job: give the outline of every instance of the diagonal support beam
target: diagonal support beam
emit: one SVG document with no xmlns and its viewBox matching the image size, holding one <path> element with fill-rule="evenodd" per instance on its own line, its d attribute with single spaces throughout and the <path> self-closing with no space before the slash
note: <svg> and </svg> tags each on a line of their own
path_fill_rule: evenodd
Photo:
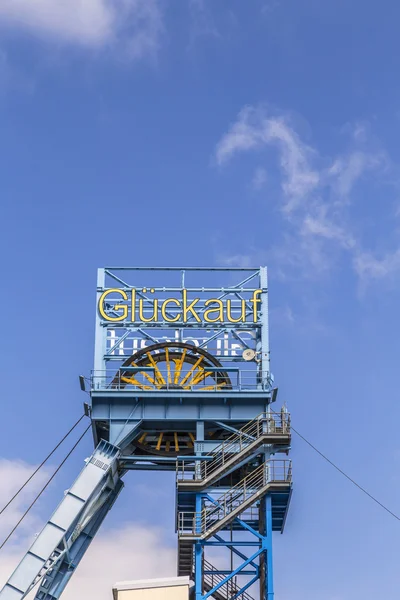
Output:
<svg viewBox="0 0 400 600">
<path fill-rule="evenodd" d="M 258 578 L 258 574 L 257 574 L 241 588 L 240 589 L 230 600 L 235 600 L 241 596 L 242 596 L 242 594 L 256 582 Z"/>
<path fill-rule="evenodd" d="M 236 548 L 233 546 L 231 546 L 231 551 L 238 556 L 243 560 L 247 560 L 249 558 L 241 552 Z M 225 542 L 225 541 L 222 537 L 217 534 L 214 534 L 215 539 L 216 539 L 220 542 Z M 249 563 L 255 568 L 258 569 L 258 565 L 255 562 L 251 562 L 253 563 Z"/>
<path fill-rule="evenodd" d="M 79 522 L 75 528 L 75 535 L 71 535 L 72 543 L 67 544 L 68 550 L 53 569 L 44 576 L 39 589 L 35 596 L 35 600 L 58 600 L 68 583 L 109 511 L 112 507 L 123 487 L 123 483 L 120 479 L 114 490 L 108 490 L 102 504 L 98 506 L 89 521 L 84 526 L 84 522 Z"/>
<path fill-rule="evenodd" d="M 263 549 L 261 548 L 228 575 L 224 578 L 213 588 L 203 596 L 202 600 L 206 600 L 221 588 L 225 584 L 239 573 L 248 565 L 252 562 L 259 556 Z"/>
<path fill-rule="evenodd" d="M 227 430 L 235 434 L 243 436 L 243 437 L 247 437 L 250 441 L 254 441 L 256 439 L 255 437 L 250 435 L 231 426 L 226 423 L 218 421 L 214 421 L 218 426 Z"/>
</svg>

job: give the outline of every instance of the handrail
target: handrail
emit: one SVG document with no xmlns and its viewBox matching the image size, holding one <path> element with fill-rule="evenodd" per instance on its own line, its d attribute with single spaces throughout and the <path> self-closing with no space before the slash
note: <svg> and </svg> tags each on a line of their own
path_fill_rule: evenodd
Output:
<svg viewBox="0 0 400 600">
<path fill-rule="evenodd" d="M 153 383 L 146 377 L 154 367 L 127 367 L 121 366 L 113 370 L 92 370 L 90 377 L 91 391 L 123 391 L 136 390 L 158 392 L 172 391 L 176 392 L 177 388 L 175 383 L 169 382 L 169 370 L 157 366 L 158 377 L 152 377 Z M 192 380 L 185 381 L 181 388 L 183 392 L 192 391 L 208 391 L 212 392 L 237 391 L 272 392 L 270 381 L 261 381 L 256 370 L 246 368 L 221 366 L 223 367 L 207 367 L 208 376 L 200 381 Z M 229 373 L 229 383 L 217 374 L 223 372 Z"/>
<path fill-rule="evenodd" d="M 289 483 L 291 480 L 291 460 L 268 460 L 263 463 L 234 486 L 225 492 L 212 502 L 208 499 L 209 505 L 205 504 L 201 512 L 189 512 L 183 511 L 178 513 L 178 529 L 180 534 L 197 535 L 203 535 L 219 521 L 227 516 L 260 491 L 263 487 L 272 482 L 283 483 L 281 482 Z"/>
<path fill-rule="evenodd" d="M 204 571 L 215 571 L 214 566 L 210 563 L 204 559 L 203 568 L 203 577 L 204 583 L 208 584 L 212 588 L 213 588 L 224 579 L 224 576 L 218 573 L 207 573 Z M 230 578 L 231 579 L 218 589 L 218 591 L 221 595 L 225 595 L 226 599 L 229 600 L 230 596 L 228 594 L 234 595 L 238 592 L 237 585 L 237 577 Z"/>
<path fill-rule="evenodd" d="M 195 470 L 194 475 L 192 470 L 185 473 L 185 460 L 177 461 L 177 481 L 182 481 L 186 479 L 186 475 L 191 477 L 192 480 L 199 481 L 204 480 L 217 470 L 235 454 L 237 455 L 251 443 L 266 434 L 277 434 L 290 435 L 290 413 L 282 410 L 278 413 L 274 412 L 262 412 L 256 418 L 249 422 L 236 432 L 223 441 L 216 447 L 204 455 L 207 457 L 213 456 L 213 460 L 207 460 L 201 461 L 199 467 Z"/>
</svg>

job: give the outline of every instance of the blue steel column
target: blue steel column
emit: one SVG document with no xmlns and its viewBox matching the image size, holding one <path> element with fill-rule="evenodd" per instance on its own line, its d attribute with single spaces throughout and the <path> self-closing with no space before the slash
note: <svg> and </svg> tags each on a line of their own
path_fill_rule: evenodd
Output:
<svg viewBox="0 0 400 600">
<path fill-rule="evenodd" d="M 203 553 L 204 549 L 201 541 L 197 540 L 195 543 L 195 600 L 202 600 L 203 594 Z M 195 512 L 196 526 L 196 533 L 201 533 L 201 522 L 202 500 L 202 494 L 198 493 L 196 496 Z"/>
<path fill-rule="evenodd" d="M 196 440 L 197 444 L 196 453 L 197 457 L 202 455 L 202 451 L 199 450 L 198 446 L 198 442 L 204 442 L 204 421 L 198 421 L 196 424 Z M 195 469 L 196 477 L 200 478 L 201 468 L 201 464 L 200 460 L 196 460 L 195 463 Z"/>
<path fill-rule="evenodd" d="M 267 570 L 266 577 L 266 593 L 265 600 L 274 600 L 273 573 L 272 546 L 272 499 L 269 493 L 266 498 L 265 504 L 265 508 L 266 514 L 265 513 L 266 531 L 265 541 L 266 547 Z"/>
<path fill-rule="evenodd" d="M 269 336 L 268 307 L 268 288 L 267 267 L 260 267 L 260 286 L 263 291 L 261 294 L 261 359 L 262 381 L 263 387 L 267 386 L 270 373 L 270 359 Z"/>
<path fill-rule="evenodd" d="M 261 359 L 262 371 L 262 382 L 264 387 L 268 386 L 270 375 L 270 360 L 269 337 L 268 295 L 268 279 L 266 267 L 260 267 L 260 286 L 263 291 L 261 295 L 262 302 L 261 307 L 261 347 L 262 355 Z M 274 596 L 273 581 L 272 542 L 272 501 L 271 496 L 269 493 L 262 504 L 261 502 L 260 510 L 266 510 L 263 519 L 265 525 L 263 545 L 266 551 L 264 554 L 264 590 L 265 600 L 273 600 Z M 267 455 L 264 459 L 267 460 Z"/>
<path fill-rule="evenodd" d="M 201 600 L 203 596 L 203 561 L 204 549 L 202 541 L 198 540 L 195 543 L 195 600 Z M 202 494 L 196 494 L 195 506 L 196 516 L 196 532 L 201 533 Z M 196 442 L 204 442 L 204 421 L 198 421 L 196 424 Z M 195 463 L 196 476 L 200 476 L 201 462 L 202 461 L 198 460 Z M 202 452 L 197 449 L 196 454 L 201 456 Z"/>
</svg>

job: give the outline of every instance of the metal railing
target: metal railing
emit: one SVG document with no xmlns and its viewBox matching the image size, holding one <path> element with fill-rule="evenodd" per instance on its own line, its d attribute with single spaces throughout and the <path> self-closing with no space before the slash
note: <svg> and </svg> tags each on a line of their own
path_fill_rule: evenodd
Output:
<svg viewBox="0 0 400 600">
<path fill-rule="evenodd" d="M 263 392 L 272 390 L 272 384 L 266 377 L 263 382 L 260 374 L 254 369 L 227 368 L 223 367 L 205 369 L 207 376 L 202 379 L 191 374 L 182 372 L 179 382 L 176 382 L 173 374 L 165 369 L 150 367 L 124 367 L 113 372 L 97 370 L 91 372 L 90 383 L 92 391 L 103 390 L 120 390 L 163 391 L 167 390 L 200 391 L 221 392 L 228 391 L 259 391 Z M 223 374 L 228 375 L 228 381 Z"/>
<path fill-rule="evenodd" d="M 260 490 L 270 483 L 290 483 L 292 476 L 291 460 L 268 460 L 262 464 L 229 490 L 225 492 L 212 502 L 207 500 L 201 512 L 178 512 L 178 534 L 187 536 L 200 537 L 204 535 L 220 521 L 238 509 L 240 506 L 254 498 Z"/>
<path fill-rule="evenodd" d="M 233 459 L 255 441 L 267 434 L 274 435 L 281 435 L 290 436 L 290 415 L 285 409 L 278 412 L 263 412 L 237 432 L 233 434 L 204 456 L 214 458 L 199 461 L 193 472 L 193 467 L 187 468 L 185 460 L 177 461 L 177 481 L 202 481 L 209 477 L 227 463 L 233 461 Z"/>
<path fill-rule="evenodd" d="M 237 582 L 237 577 L 235 576 L 220 586 L 215 594 L 221 597 L 225 600 L 229 600 L 232 598 L 236 598 L 239 600 L 254 600 L 254 598 L 245 591 L 237 596 L 240 589 L 240 587 Z M 225 576 L 218 573 L 214 566 L 205 559 L 203 565 L 204 572 L 203 579 L 205 586 L 209 588 L 207 591 L 211 590 L 223 580 Z"/>
</svg>

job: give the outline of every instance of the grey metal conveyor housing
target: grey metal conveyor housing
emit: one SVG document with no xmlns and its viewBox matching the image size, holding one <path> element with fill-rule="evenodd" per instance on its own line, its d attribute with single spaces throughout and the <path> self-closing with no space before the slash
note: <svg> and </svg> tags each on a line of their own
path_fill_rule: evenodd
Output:
<svg viewBox="0 0 400 600">
<path fill-rule="evenodd" d="M 119 449 L 107 442 L 102 441 L 95 450 L 71 488 L 66 492 L 62 501 L 37 537 L 0 593 L 0 600 L 22 600 L 39 583 L 39 587 L 35 596 L 37 600 L 49 600 L 59 598 L 80 560 L 123 486 L 117 471 Z"/>
</svg>

